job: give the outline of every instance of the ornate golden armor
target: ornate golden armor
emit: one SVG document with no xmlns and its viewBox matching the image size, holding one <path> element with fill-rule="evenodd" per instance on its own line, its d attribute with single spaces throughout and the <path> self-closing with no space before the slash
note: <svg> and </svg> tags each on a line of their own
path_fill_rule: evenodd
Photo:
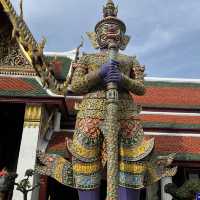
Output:
<svg viewBox="0 0 200 200">
<path fill-rule="evenodd" d="M 80 189 L 92 189 L 98 187 L 100 183 L 101 174 L 107 158 L 106 145 L 106 135 L 102 133 L 100 128 L 105 118 L 106 112 L 106 87 L 102 84 L 101 79 L 98 74 L 101 66 L 109 60 L 108 52 L 102 52 L 95 54 L 87 54 L 83 55 L 79 62 L 73 64 L 74 70 L 71 85 L 72 92 L 85 95 L 78 108 L 77 120 L 73 140 L 68 142 L 68 147 L 73 156 L 73 168 L 76 187 Z M 122 85 L 119 85 L 119 103 L 118 101 L 120 130 L 119 135 L 120 140 L 119 143 L 119 171 L 119 184 L 126 187 L 140 188 L 144 186 L 143 180 L 146 167 L 146 163 L 140 160 L 147 156 L 152 151 L 154 144 L 154 140 L 144 141 L 143 138 L 143 131 L 139 117 L 138 119 L 139 110 L 132 97 L 129 92 L 138 95 L 143 95 L 145 91 L 144 84 L 144 69 L 134 57 L 130 57 L 125 55 L 119 54 L 117 60 L 120 64 L 119 68 L 122 74 Z M 134 180 L 127 179 L 127 177 L 132 177 Z"/>
</svg>

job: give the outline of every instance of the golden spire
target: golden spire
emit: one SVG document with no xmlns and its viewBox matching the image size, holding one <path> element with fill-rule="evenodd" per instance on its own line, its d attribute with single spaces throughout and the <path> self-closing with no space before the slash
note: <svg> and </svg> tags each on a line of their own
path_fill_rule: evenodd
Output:
<svg viewBox="0 0 200 200">
<path fill-rule="evenodd" d="M 103 14 L 104 18 L 109 17 L 116 17 L 118 12 L 118 8 L 116 7 L 115 6 L 115 5 L 112 0 L 107 0 L 106 6 L 104 7 L 103 8 Z"/>
<path fill-rule="evenodd" d="M 106 6 L 112 5 L 114 8 L 114 2 L 111 0 L 107 0 Z"/>
<path fill-rule="evenodd" d="M 114 6 L 114 4 L 112 0 L 108 0 L 107 3 L 108 4 L 113 4 Z"/>
<path fill-rule="evenodd" d="M 20 0 L 20 16 L 23 20 L 23 0 Z"/>
<path fill-rule="evenodd" d="M 113 4 L 113 0 L 107 0 L 107 2 L 105 6 L 103 8 L 103 19 L 102 19 L 98 22 L 97 23 L 95 27 L 94 32 L 87 32 L 87 34 L 92 44 L 95 49 L 102 48 L 103 48 L 99 42 L 98 39 L 98 31 L 101 30 L 104 24 L 112 24 L 119 25 L 119 27 L 123 34 L 122 40 L 119 48 L 121 49 L 119 50 L 124 50 L 126 47 L 130 39 L 130 37 L 126 35 L 125 34 L 126 30 L 126 26 L 124 22 L 118 18 L 117 19 L 118 10 L 118 6 L 115 6 L 114 2 Z"/>
<path fill-rule="evenodd" d="M 107 23 L 116 23 L 120 25 L 123 32 L 125 33 L 126 31 L 126 27 L 124 23 L 124 22 L 117 18 L 118 10 L 118 6 L 115 6 L 114 2 L 112 1 L 114 0 L 107 0 L 106 6 L 103 6 L 103 19 L 99 22 L 96 24 L 95 28 L 95 32 L 97 32 L 97 30 L 102 24 Z"/>
</svg>

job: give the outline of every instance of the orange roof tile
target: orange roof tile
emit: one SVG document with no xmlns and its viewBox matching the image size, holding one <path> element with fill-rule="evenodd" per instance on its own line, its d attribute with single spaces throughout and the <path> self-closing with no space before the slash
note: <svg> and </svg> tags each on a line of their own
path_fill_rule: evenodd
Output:
<svg viewBox="0 0 200 200">
<path fill-rule="evenodd" d="M 12 78 L 8 77 L 0 77 L 0 90 L 23 90 L 21 91 L 26 90 L 31 90 L 35 88 L 29 83 L 28 83 L 25 81 L 21 79 Z"/>
<path fill-rule="evenodd" d="M 182 108 L 189 107 L 196 107 L 200 108 L 200 88 L 195 88 L 187 87 L 189 88 L 183 87 L 161 87 L 149 86 L 151 87 L 147 87 L 146 95 L 142 96 L 135 96 L 133 97 L 137 103 L 143 105 L 143 106 L 154 107 L 152 106 L 159 107 L 173 107 L 177 108 L 182 107 Z"/>
</svg>

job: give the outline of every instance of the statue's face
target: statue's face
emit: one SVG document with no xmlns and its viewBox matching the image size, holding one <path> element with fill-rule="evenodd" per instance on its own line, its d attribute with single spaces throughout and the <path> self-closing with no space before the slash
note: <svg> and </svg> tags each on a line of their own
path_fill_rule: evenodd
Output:
<svg viewBox="0 0 200 200">
<path fill-rule="evenodd" d="M 111 43 L 113 44 L 114 43 L 117 47 L 121 47 L 120 46 L 122 39 L 124 33 L 121 30 L 120 26 L 118 24 L 112 23 L 109 23 L 101 25 L 97 31 L 97 40 L 100 47 L 101 48 L 108 48 Z"/>
</svg>

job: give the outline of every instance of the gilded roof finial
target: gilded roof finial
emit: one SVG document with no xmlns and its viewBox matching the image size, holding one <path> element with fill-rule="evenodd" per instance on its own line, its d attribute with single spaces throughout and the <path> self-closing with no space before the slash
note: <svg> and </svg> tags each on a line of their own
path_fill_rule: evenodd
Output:
<svg viewBox="0 0 200 200">
<path fill-rule="evenodd" d="M 20 0 L 20 16 L 23 20 L 23 0 Z"/>
<path fill-rule="evenodd" d="M 118 12 L 118 8 L 116 7 L 115 6 L 112 0 L 108 0 L 105 7 L 103 7 L 103 14 L 104 18 L 109 17 L 116 17 Z"/>
<path fill-rule="evenodd" d="M 108 4 L 113 4 L 114 6 L 114 4 L 112 0 L 108 0 L 107 3 Z"/>
</svg>

